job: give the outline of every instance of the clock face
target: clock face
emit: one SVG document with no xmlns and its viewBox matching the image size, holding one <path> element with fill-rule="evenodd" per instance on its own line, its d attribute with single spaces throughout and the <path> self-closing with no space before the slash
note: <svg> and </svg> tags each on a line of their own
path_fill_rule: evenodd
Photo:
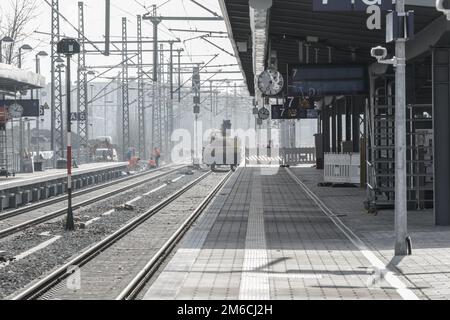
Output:
<svg viewBox="0 0 450 320">
<path fill-rule="evenodd" d="M 11 105 L 10 105 L 8 109 L 9 114 L 11 118 L 18 118 L 22 117 L 23 111 L 23 107 L 20 105 L 16 103 L 15 103 Z"/>
<path fill-rule="evenodd" d="M 263 120 L 267 120 L 270 116 L 270 112 L 267 108 L 263 107 L 259 110 L 258 114 L 259 118 L 259 119 Z"/>
<path fill-rule="evenodd" d="M 261 92 L 265 95 L 272 96 L 278 94 L 282 89 L 284 84 L 284 80 L 280 72 L 273 70 L 269 69 L 263 72 L 262 72 L 258 78 L 258 87 Z"/>
</svg>

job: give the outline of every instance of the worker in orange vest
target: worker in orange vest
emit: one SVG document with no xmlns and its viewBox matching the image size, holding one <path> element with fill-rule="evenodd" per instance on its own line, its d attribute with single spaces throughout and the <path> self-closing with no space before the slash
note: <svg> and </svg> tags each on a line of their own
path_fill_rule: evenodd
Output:
<svg viewBox="0 0 450 320">
<path fill-rule="evenodd" d="M 153 151 L 153 155 L 156 163 L 156 167 L 159 167 L 159 160 L 161 156 L 161 152 L 160 152 L 159 148 L 155 147 Z"/>
<path fill-rule="evenodd" d="M 157 167 L 156 161 L 153 159 L 153 157 L 149 160 L 149 164 L 148 162 L 149 169 L 153 169 Z"/>
<path fill-rule="evenodd" d="M 128 169 L 130 171 L 134 171 L 136 170 L 138 166 L 138 163 L 140 160 L 141 159 L 135 156 L 134 156 L 129 160 Z"/>
</svg>

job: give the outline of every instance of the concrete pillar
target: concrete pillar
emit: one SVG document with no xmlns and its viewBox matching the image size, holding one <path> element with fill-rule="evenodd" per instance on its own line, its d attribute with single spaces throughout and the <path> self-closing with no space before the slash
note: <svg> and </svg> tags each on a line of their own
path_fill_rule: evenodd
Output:
<svg viewBox="0 0 450 320">
<path fill-rule="evenodd" d="M 446 226 L 450 225 L 450 149 L 450 125 L 450 113 L 449 109 L 450 103 L 450 48 L 436 48 L 432 50 L 433 60 L 433 112 L 434 134 L 434 208 L 436 225 L 442 226 Z"/>
<path fill-rule="evenodd" d="M 337 111 L 336 102 L 333 102 L 332 106 L 331 119 L 331 138 L 332 152 L 335 153 L 337 152 L 337 130 L 336 126 L 337 122 Z"/>
<path fill-rule="evenodd" d="M 360 113 L 362 112 L 365 101 L 365 97 L 352 97 L 351 101 L 352 123 L 352 134 L 353 148 L 353 152 L 360 152 Z"/>
<path fill-rule="evenodd" d="M 345 100 L 342 99 L 336 102 L 336 108 L 337 128 L 337 152 L 341 153 L 342 151 L 342 138 L 343 134 L 342 121 L 343 109 L 345 101 Z"/>
<path fill-rule="evenodd" d="M 322 112 L 322 124 L 323 144 L 323 150 L 325 153 L 330 152 L 330 119 L 329 110 L 330 110 L 329 106 L 324 106 Z"/>
<path fill-rule="evenodd" d="M 353 98 L 354 97 L 346 97 L 345 100 L 345 141 L 351 141 L 352 139 L 352 131 L 351 112 L 351 106 Z"/>
</svg>

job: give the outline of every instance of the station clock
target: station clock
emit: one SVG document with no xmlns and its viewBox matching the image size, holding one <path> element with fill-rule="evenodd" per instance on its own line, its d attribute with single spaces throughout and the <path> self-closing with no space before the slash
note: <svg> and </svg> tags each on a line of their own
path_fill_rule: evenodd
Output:
<svg viewBox="0 0 450 320">
<path fill-rule="evenodd" d="M 10 118 L 18 118 L 22 117 L 24 109 L 24 107 L 17 103 L 13 103 L 15 104 L 11 104 L 8 108 L 8 111 Z"/>
<path fill-rule="evenodd" d="M 263 120 L 267 120 L 270 116 L 270 112 L 267 108 L 263 107 L 259 110 L 258 115 L 259 119 Z"/>
<path fill-rule="evenodd" d="M 284 85 L 284 81 L 283 77 L 280 72 L 272 69 L 268 69 L 261 73 L 258 78 L 258 88 L 262 94 L 268 96 L 272 96 L 276 95 L 282 91 Z"/>
</svg>

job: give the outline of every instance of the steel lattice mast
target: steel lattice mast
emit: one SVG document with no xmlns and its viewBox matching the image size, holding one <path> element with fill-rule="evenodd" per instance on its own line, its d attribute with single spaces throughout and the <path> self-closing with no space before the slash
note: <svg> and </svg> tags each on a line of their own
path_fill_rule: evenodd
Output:
<svg viewBox="0 0 450 320">
<path fill-rule="evenodd" d="M 122 19 L 122 61 L 123 59 L 122 68 L 122 134 L 123 132 L 122 141 L 122 150 L 125 159 L 126 157 L 126 152 L 130 146 L 129 125 L 129 90 L 128 67 L 128 56 L 127 33 L 127 20 L 124 16 Z"/>
<path fill-rule="evenodd" d="M 152 149 L 156 147 L 161 149 L 162 139 L 162 134 L 161 121 L 162 123 L 161 114 L 161 97 L 162 91 L 161 93 L 160 77 L 157 76 L 157 81 L 153 81 L 153 95 L 152 99 L 153 103 L 152 110 Z M 158 75 L 160 72 L 159 67 L 155 66 L 154 67 L 158 68 L 157 73 Z"/>
<path fill-rule="evenodd" d="M 80 116 L 78 120 L 77 130 L 78 136 L 78 150 L 77 155 L 80 162 L 81 154 L 81 149 L 86 148 L 88 141 L 88 121 L 87 98 L 87 83 L 86 60 L 85 46 L 84 35 L 84 3 L 80 1 L 78 4 L 78 16 L 79 20 L 78 33 L 79 42 L 81 46 L 81 51 L 78 57 L 77 88 L 77 111 Z"/>
<path fill-rule="evenodd" d="M 58 156 L 63 157 L 64 149 L 63 124 L 62 95 L 61 70 L 58 66 L 61 60 L 61 56 L 57 52 L 57 44 L 60 40 L 60 31 L 59 8 L 59 0 L 52 0 L 51 40 L 51 148 L 55 153 L 54 161 Z"/>
<path fill-rule="evenodd" d="M 173 125 L 174 117 L 174 111 L 173 113 L 174 106 L 173 102 L 174 98 L 173 77 L 173 42 L 169 42 L 170 46 L 170 51 L 169 72 L 169 84 L 170 96 L 168 108 L 168 119 L 167 124 L 168 128 L 167 133 L 168 131 L 168 149 L 171 150 L 172 148 L 172 143 L 171 139 L 174 129 L 174 123 Z"/>
<path fill-rule="evenodd" d="M 166 147 L 165 149 L 166 143 L 165 124 L 166 116 L 165 99 L 164 68 L 164 61 L 163 44 L 160 44 L 160 56 L 159 63 L 160 65 L 158 79 L 158 107 L 159 119 L 158 123 L 159 127 L 159 147 L 162 151 L 162 152 L 166 153 Z"/>
<path fill-rule="evenodd" d="M 146 143 L 145 116 L 145 107 L 144 90 L 143 67 L 142 41 L 142 18 L 139 14 L 137 17 L 137 31 L 138 65 L 138 140 L 139 156 L 144 159 L 146 159 Z"/>
</svg>

